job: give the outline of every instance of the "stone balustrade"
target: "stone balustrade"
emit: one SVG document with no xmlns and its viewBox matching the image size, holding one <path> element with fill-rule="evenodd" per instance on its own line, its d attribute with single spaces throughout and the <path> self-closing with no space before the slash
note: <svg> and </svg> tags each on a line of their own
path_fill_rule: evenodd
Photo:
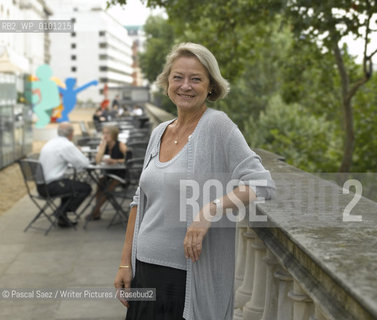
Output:
<svg viewBox="0 0 377 320">
<path fill-rule="evenodd" d="M 352 192 L 348 193 L 334 183 L 303 172 L 287 164 L 273 154 L 257 150 L 262 157 L 264 165 L 270 170 L 277 186 L 276 199 L 256 204 L 256 215 L 266 216 L 266 222 L 254 222 L 247 218 L 237 224 L 235 288 L 235 305 L 234 320 L 358 320 L 377 319 L 377 203 L 362 197 L 358 200 Z M 347 214 L 351 204 L 353 209 Z"/>
</svg>

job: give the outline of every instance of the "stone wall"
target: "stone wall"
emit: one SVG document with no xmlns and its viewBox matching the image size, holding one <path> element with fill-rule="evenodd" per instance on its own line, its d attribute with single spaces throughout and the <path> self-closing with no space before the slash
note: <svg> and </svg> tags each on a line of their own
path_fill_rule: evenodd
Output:
<svg viewBox="0 0 377 320">
<path fill-rule="evenodd" d="M 320 320 L 324 319 L 351 320 L 377 319 L 377 203 L 356 195 L 351 192 L 347 193 L 346 186 L 357 183 L 350 180 L 342 188 L 332 181 L 325 180 L 286 164 L 281 157 L 262 150 L 255 150 L 262 156 L 264 166 L 269 169 L 277 186 L 276 198 L 256 205 L 256 214 L 264 217 L 266 222 L 255 222 L 250 218 L 238 224 L 237 233 L 237 254 L 235 284 L 235 319 L 281 320 L 285 319 Z M 347 208 L 353 208 L 348 215 Z"/>
</svg>

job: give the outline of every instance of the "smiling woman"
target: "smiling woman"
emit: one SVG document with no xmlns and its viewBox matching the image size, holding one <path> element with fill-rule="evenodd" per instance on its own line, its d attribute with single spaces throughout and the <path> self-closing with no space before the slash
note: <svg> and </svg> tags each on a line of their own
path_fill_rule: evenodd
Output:
<svg viewBox="0 0 377 320">
<path fill-rule="evenodd" d="M 157 78 L 156 85 L 161 87 L 164 91 L 168 95 L 169 77 L 172 71 L 173 64 L 176 64 L 178 58 L 194 58 L 199 62 L 202 68 L 201 71 L 209 78 L 211 91 L 209 96 L 207 97 L 209 101 L 214 101 L 225 97 L 229 91 L 229 84 L 222 76 L 216 59 L 208 49 L 200 45 L 192 43 L 182 43 L 174 48 L 167 58 L 167 61 L 162 72 Z"/>
<path fill-rule="evenodd" d="M 215 101 L 226 96 L 229 90 L 228 82 L 222 77 L 215 57 L 207 48 L 195 43 L 182 43 L 172 49 L 162 72 L 156 81 L 177 107 L 178 118 L 160 124 L 151 134 L 137 191 L 132 202 L 120 266 L 114 282 L 115 288 L 156 288 L 156 301 L 120 301 L 128 307 L 126 320 L 177 320 L 216 319 L 231 320 L 233 316 L 233 293 L 235 245 L 235 221 L 229 217 L 228 213 L 239 208 L 239 204 L 247 205 L 259 196 L 269 200 L 275 188 L 269 172 L 265 170 L 259 157 L 248 146 L 241 132 L 225 113 L 206 106 L 208 100 Z M 236 181 L 235 186 L 224 193 L 225 188 L 232 181 Z M 203 187 L 214 182 L 217 190 Z M 190 183 L 191 189 L 186 193 L 185 182 Z"/>
<path fill-rule="evenodd" d="M 172 66 L 170 74 L 168 78 L 169 85 L 168 88 L 168 94 L 173 103 L 179 108 L 194 109 L 202 107 L 211 91 L 208 73 L 196 57 L 185 57 L 183 56 L 175 61 Z"/>
</svg>

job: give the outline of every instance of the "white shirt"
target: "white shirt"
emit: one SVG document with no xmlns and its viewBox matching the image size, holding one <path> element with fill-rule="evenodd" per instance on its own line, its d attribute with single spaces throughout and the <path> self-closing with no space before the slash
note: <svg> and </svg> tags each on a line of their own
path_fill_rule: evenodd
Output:
<svg viewBox="0 0 377 320">
<path fill-rule="evenodd" d="M 143 110 L 140 108 L 136 108 L 131 111 L 131 115 L 136 116 L 141 116 L 143 114 Z"/>
<path fill-rule="evenodd" d="M 54 138 L 45 144 L 41 151 L 40 155 L 39 160 L 42 166 L 46 183 L 49 183 L 56 180 L 62 179 L 68 167 L 68 164 L 70 164 L 75 168 L 79 170 L 89 165 L 90 163 L 89 159 L 83 155 L 81 151 L 70 141 L 65 137 L 57 136 L 59 137 Z"/>
</svg>

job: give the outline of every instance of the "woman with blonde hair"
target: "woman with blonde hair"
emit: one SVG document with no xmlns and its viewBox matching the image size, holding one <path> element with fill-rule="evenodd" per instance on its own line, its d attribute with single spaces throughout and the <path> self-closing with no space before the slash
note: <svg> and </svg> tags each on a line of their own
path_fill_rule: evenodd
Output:
<svg viewBox="0 0 377 320">
<path fill-rule="evenodd" d="M 226 96 L 229 90 L 228 82 L 222 77 L 216 60 L 212 53 L 202 45 L 191 43 L 182 43 L 172 49 L 162 72 L 157 79 L 157 83 L 177 107 L 178 118 L 162 123 L 152 131 L 138 188 L 132 203 L 120 265 L 114 283 L 115 288 L 156 288 L 156 301 L 128 301 L 120 296 L 121 302 L 128 307 L 126 319 L 170 320 L 184 319 L 188 320 L 211 319 L 231 320 L 233 312 L 233 294 L 235 243 L 235 223 L 232 214 L 253 201 L 258 197 L 271 198 L 275 188 L 269 172 L 263 167 L 260 157 L 250 149 L 239 129 L 224 112 L 207 107 L 208 101 L 216 101 Z"/>
<path fill-rule="evenodd" d="M 118 140 L 119 128 L 113 125 L 105 125 L 102 130 L 103 136 L 99 145 L 95 160 L 97 164 L 103 162 L 107 164 L 111 164 L 124 163 L 125 159 L 125 155 L 127 150 L 127 146 L 123 143 Z M 98 187 L 96 194 L 96 202 L 95 206 L 90 214 L 86 218 L 89 220 L 99 220 L 101 216 L 101 212 L 100 210 L 102 206 L 107 200 L 107 198 L 103 191 L 104 190 L 110 191 L 114 189 L 119 183 L 119 181 L 114 179 L 104 177 L 100 179 L 100 187 Z M 119 170 L 115 169 L 113 170 L 108 170 L 108 173 L 116 175 L 124 179 L 124 170 Z"/>
</svg>

